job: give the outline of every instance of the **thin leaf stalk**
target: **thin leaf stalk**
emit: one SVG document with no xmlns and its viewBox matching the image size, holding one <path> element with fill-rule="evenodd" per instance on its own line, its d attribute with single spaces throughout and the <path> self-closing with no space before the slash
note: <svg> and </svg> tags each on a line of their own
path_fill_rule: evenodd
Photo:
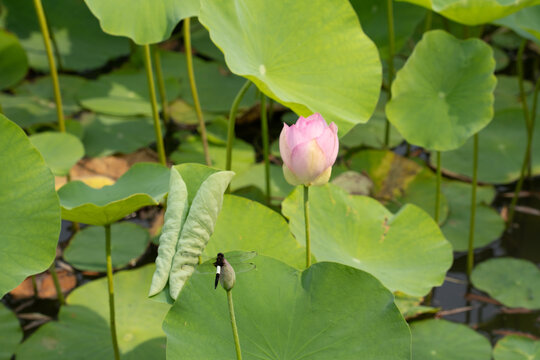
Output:
<svg viewBox="0 0 540 360">
<path fill-rule="evenodd" d="M 152 63 L 150 50 L 150 46 L 147 44 L 143 46 L 144 52 L 144 56 L 145 68 L 147 77 L 150 100 L 151 101 L 152 115 L 154 124 L 154 128 L 156 139 L 156 144 L 158 152 L 159 159 L 162 164 L 166 166 L 166 159 L 163 138 L 162 134 L 157 102 L 156 96 L 156 92 L 152 67 Z"/>
<path fill-rule="evenodd" d="M 201 137 L 206 165 L 211 166 L 211 163 L 205 123 L 199 99 L 194 72 L 191 41 L 190 18 L 185 18 L 183 26 L 184 42 L 188 74 L 192 96 L 199 124 L 199 129 Z"/>
<path fill-rule="evenodd" d="M 435 221 L 438 225 L 439 224 L 440 218 L 440 209 L 441 187 L 442 178 L 441 169 L 441 155 L 440 151 L 436 151 L 436 164 L 437 168 L 436 173 L 436 186 L 435 207 Z"/>
<path fill-rule="evenodd" d="M 231 107 L 229 115 L 228 128 L 227 134 L 226 157 L 226 163 L 225 170 L 231 170 L 232 164 L 232 149 L 234 141 L 235 135 L 235 125 L 238 108 L 240 103 L 251 84 L 251 80 L 246 80 L 246 81 L 236 96 Z"/>
<path fill-rule="evenodd" d="M 58 126 L 61 133 L 66 131 L 62 100 L 61 95 L 57 68 L 52 48 L 51 39 L 44 10 L 42 4 L 41 0 L 34 0 L 34 4 L 39 24 L 43 38 L 49 66 L 51 78 L 53 85 L 53 91 L 55 100 L 58 123 Z"/>
<path fill-rule="evenodd" d="M 53 280 L 53 281 L 57 295 L 58 300 L 61 305 L 65 305 L 65 299 L 62 291 L 57 272 L 56 273 L 55 262 L 54 260 L 49 268 L 49 271 Z"/>
<path fill-rule="evenodd" d="M 267 205 L 270 205 L 271 201 L 270 175 L 269 147 L 269 139 L 268 122 L 266 100 L 266 96 L 261 91 L 261 130 L 262 136 L 263 154 L 265 170 L 265 192 Z"/>
<path fill-rule="evenodd" d="M 106 259 L 107 277 L 108 287 L 109 309 L 109 317 L 110 323 L 111 337 L 114 353 L 115 360 L 120 360 L 120 355 L 117 338 L 115 311 L 114 287 L 113 280 L 113 273 L 111 253 L 111 224 L 105 226 L 106 250 Z"/>
<path fill-rule="evenodd" d="M 469 234 L 468 243 L 467 266 L 467 274 L 469 278 L 470 278 L 474 264 L 474 242 L 475 228 L 476 206 L 477 183 L 479 142 L 478 135 L 479 134 L 475 134 L 473 138 L 474 145 L 473 146 L 473 165 L 472 188 L 471 194 L 470 215 Z"/>
<path fill-rule="evenodd" d="M 394 76 L 394 66 L 395 44 L 394 21 L 393 4 L 393 0 L 387 0 L 387 18 L 389 39 L 388 62 L 388 100 L 390 100 L 392 96 L 392 84 Z M 386 119 L 385 126 L 384 144 L 387 149 L 389 147 L 390 137 L 390 123 L 387 117 Z"/>
</svg>

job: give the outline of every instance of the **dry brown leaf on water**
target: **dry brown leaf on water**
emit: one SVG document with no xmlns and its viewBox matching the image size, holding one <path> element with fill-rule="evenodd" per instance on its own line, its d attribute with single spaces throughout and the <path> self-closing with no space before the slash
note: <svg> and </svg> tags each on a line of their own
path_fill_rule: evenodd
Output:
<svg viewBox="0 0 540 360">
<path fill-rule="evenodd" d="M 52 276 L 47 272 L 35 275 L 38 291 L 38 297 L 44 299 L 55 299 L 57 296 Z M 34 297 L 34 291 L 31 277 L 28 277 L 17 287 L 10 292 L 14 299 L 19 299 Z M 73 272 L 62 269 L 56 271 L 57 272 L 62 291 L 65 293 L 73 289 L 77 284 L 76 277 Z"/>
</svg>

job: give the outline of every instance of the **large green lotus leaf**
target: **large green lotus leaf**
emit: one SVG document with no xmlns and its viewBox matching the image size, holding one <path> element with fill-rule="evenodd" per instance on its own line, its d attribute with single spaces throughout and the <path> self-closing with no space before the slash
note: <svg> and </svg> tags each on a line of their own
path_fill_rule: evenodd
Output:
<svg viewBox="0 0 540 360">
<path fill-rule="evenodd" d="M 393 302 L 393 295 L 369 274 L 340 264 L 330 263 L 319 263 L 302 272 L 272 258 L 259 256 L 255 258 L 257 268 L 250 272 L 239 274 L 233 292 L 236 319 L 243 356 L 245 360 L 262 359 L 357 359 L 359 355 L 366 359 L 410 359 L 410 334 L 406 324 Z M 196 274 L 190 279 L 179 299 L 168 313 L 163 326 L 167 336 L 167 358 L 193 360 L 218 358 L 233 359 L 235 351 L 225 291 L 213 289 L 213 275 Z"/>
<path fill-rule="evenodd" d="M 31 82 L 25 82 L 13 90 L 18 95 L 23 95 L 32 96 L 35 100 L 37 102 L 51 108 L 55 108 L 55 102 L 52 81 L 50 76 L 43 76 Z M 65 114 L 74 114 L 81 110 L 81 108 L 76 99 L 76 94 L 80 89 L 86 85 L 87 81 L 85 78 L 74 75 L 59 74 L 59 80 L 62 99 L 63 110 Z"/>
<path fill-rule="evenodd" d="M 148 88 L 148 81 L 146 75 L 143 71 L 131 71 L 122 70 L 103 75 L 94 81 L 90 81 L 78 91 L 77 96 L 80 103 L 83 107 L 98 113 L 123 116 L 141 115 L 152 116 L 151 105 Z M 166 88 L 167 98 L 170 102 L 177 97 L 180 90 L 180 86 L 177 80 L 173 78 L 167 77 L 164 79 Z M 160 108 L 160 102 L 157 107 Z"/>
<path fill-rule="evenodd" d="M 415 360 L 435 360 L 439 359 L 450 360 L 491 360 L 491 346 L 489 342 L 486 338 L 465 325 L 454 323 L 444 320 L 425 320 L 411 323 L 413 358 Z"/>
<path fill-rule="evenodd" d="M 245 188 L 253 186 L 264 192 L 266 191 L 265 168 L 265 164 L 255 164 L 246 171 L 240 174 L 234 178 L 231 184 L 231 191 L 239 191 Z M 270 189 L 272 202 L 278 204 L 295 188 L 285 180 L 282 167 L 274 164 L 270 164 Z"/>
<path fill-rule="evenodd" d="M 109 325 L 109 313 L 107 279 L 101 278 L 75 289 L 67 299 L 69 305 L 61 308 L 57 321 L 52 321 L 42 326 L 17 349 L 17 359 L 29 360 L 38 359 L 42 360 L 73 359 L 102 360 L 114 358 Z M 136 360 L 165 359 L 165 340 L 161 325 L 169 306 L 148 300 L 146 296 L 146 288 L 144 284 L 149 284 L 154 268 L 153 264 L 133 270 L 120 272 L 114 275 L 116 326 L 118 337 L 118 343 L 122 357 Z"/>
<path fill-rule="evenodd" d="M 64 0 L 44 0 L 43 5 L 49 27 L 60 55 L 60 68 L 65 70 L 82 71 L 103 67 L 109 60 L 128 54 L 130 50 L 128 39 L 117 38 L 106 34 L 100 29 L 99 24 L 82 1 Z M 18 36 L 27 53 L 31 67 L 44 71 L 49 71 L 45 48 L 33 2 L 16 0 L 2 0 L 7 9 L 6 28 Z"/>
<path fill-rule="evenodd" d="M 540 5 L 525 8 L 504 18 L 499 19 L 495 21 L 496 24 L 508 27 L 523 37 L 527 38 L 534 41 L 538 44 L 540 44 Z"/>
<path fill-rule="evenodd" d="M 255 251 L 260 255 L 270 256 L 298 269 L 303 269 L 305 265 L 305 248 L 300 246 L 291 234 L 288 224 L 280 214 L 257 202 L 233 195 L 225 195 L 222 210 L 218 218 L 214 232 L 204 252 L 207 257 L 215 257 L 218 252 L 227 252 L 236 250 L 249 251 Z"/>
<path fill-rule="evenodd" d="M 376 47 L 363 32 L 353 8 L 347 0 L 282 1 L 262 0 L 243 0 L 225 1 L 201 0 L 200 22 L 209 29 L 212 40 L 224 53 L 227 64 L 233 73 L 244 76 L 254 82 L 265 94 L 287 106 L 302 116 L 317 112 L 321 113 L 328 122 L 335 121 L 342 136 L 355 124 L 366 122 L 375 108 L 381 84 L 381 67 Z M 262 17 L 254 14 L 265 14 Z"/>
<path fill-rule="evenodd" d="M 89 226 L 76 233 L 64 251 L 64 259 L 76 268 L 80 270 L 106 272 L 105 229 L 99 226 Z M 124 267 L 138 259 L 145 251 L 149 242 L 149 234 L 147 230 L 139 225 L 129 222 L 122 222 L 111 225 L 111 238 L 112 264 L 115 269 Z"/>
<path fill-rule="evenodd" d="M 539 4 L 540 0 L 397 0 L 400 1 L 405 1 L 431 9 L 445 17 L 457 22 L 467 25 L 479 25 L 488 23 L 511 14 L 525 7 Z"/>
<path fill-rule="evenodd" d="M 393 124 L 409 143 L 430 149 L 443 151 L 455 149 L 462 145 L 469 137 L 483 128 L 490 122 L 493 116 L 493 92 L 496 82 L 494 74 L 495 63 L 490 46 L 479 39 L 460 40 L 441 30 L 434 30 L 425 33 L 402 69 L 398 71 L 396 78 L 392 85 L 392 100 L 387 103 L 386 110 L 389 121 Z"/>
<path fill-rule="evenodd" d="M 381 201 L 392 211 L 396 211 L 404 204 L 410 203 L 418 206 L 434 217 L 435 207 L 436 177 L 432 171 L 411 160 L 389 151 L 368 150 L 360 152 L 352 156 L 350 162 L 351 169 L 361 173 L 366 173 L 373 182 L 372 195 Z M 442 224 L 448 215 L 448 205 L 446 197 L 441 193 L 439 223 Z"/>
<path fill-rule="evenodd" d="M 488 183 L 509 183 L 518 179 L 520 175 L 523 159 L 526 148 L 526 132 L 522 109 L 508 109 L 496 113 L 492 122 L 479 135 L 478 181 Z M 472 172 L 473 139 L 469 139 L 462 148 L 441 154 L 442 166 L 446 171 L 463 175 L 471 178 Z M 540 174 L 540 156 L 532 156 L 532 174 Z M 540 141 L 534 141 L 532 147 L 532 154 L 540 154 Z M 540 126 L 535 126 L 534 139 L 540 139 Z M 536 121 L 538 122 L 540 118 L 540 113 Z"/>
<path fill-rule="evenodd" d="M 534 309 L 540 309 L 540 271 L 534 263 L 522 259 L 506 258 L 496 258 L 482 262 L 474 268 L 471 277 L 472 282 L 475 287 L 487 293 L 493 298 L 508 307 Z"/>
<path fill-rule="evenodd" d="M 134 2 L 131 0 L 117 0 L 113 1 L 105 0 L 85 0 L 92 13 L 99 19 L 102 29 L 109 34 L 128 37 L 137 44 L 141 45 L 161 42 L 168 39 L 176 25 L 183 19 L 198 15 L 199 11 L 199 0 L 185 0 L 181 1 L 169 0 L 162 0 L 157 2 L 153 0 L 137 0 Z"/>
<path fill-rule="evenodd" d="M 82 143 L 76 136 L 69 133 L 51 132 L 44 132 L 30 136 L 29 138 L 33 145 L 39 150 L 45 161 L 55 176 L 64 176 L 68 174 L 72 166 L 74 166 L 84 155 L 84 148 Z"/>
<path fill-rule="evenodd" d="M 449 214 L 444 224 L 441 229 L 448 241 L 452 244 L 454 251 L 467 251 L 468 247 L 468 242 L 470 218 L 470 209 L 472 186 L 468 183 L 453 181 L 444 181 L 442 184 L 442 193 L 445 194 L 449 204 Z M 487 245 L 498 238 L 503 232 L 505 228 L 505 224 L 502 218 L 496 210 L 489 205 L 493 202 L 496 194 L 494 188 L 490 186 L 481 186 L 477 188 L 476 198 L 477 202 L 475 220 L 476 224 L 475 229 L 474 248 L 482 247 Z"/>
<path fill-rule="evenodd" d="M 25 76 L 28 70 L 28 60 L 25 52 L 16 36 L 0 29 L 0 90 L 11 87 L 21 81 Z"/>
<path fill-rule="evenodd" d="M 536 360 L 540 359 L 540 341 L 531 339 L 523 336 L 509 335 L 499 340 L 495 346 L 493 354 L 495 360 Z"/>
<path fill-rule="evenodd" d="M 153 120 L 148 117 L 118 117 L 101 115 L 87 117 L 83 121 L 84 134 L 82 140 L 86 151 L 86 155 L 90 157 L 99 157 L 119 153 L 127 154 L 148 146 L 156 141 L 153 124 Z"/>
<path fill-rule="evenodd" d="M 23 336 L 19 321 L 14 313 L 2 304 L 0 304 L 0 360 L 10 360 Z"/>
<path fill-rule="evenodd" d="M 381 91 L 378 104 L 370 120 L 364 124 L 357 124 L 344 136 L 340 140 L 340 145 L 351 148 L 360 147 L 362 146 L 376 148 L 385 148 L 385 137 L 386 117 L 384 109 L 387 101 L 387 94 L 385 91 Z M 394 126 L 390 125 L 389 147 L 394 147 L 400 144 L 403 140 L 402 136 L 397 131 Z"/>
<path fill-rule="evenodd" d="M 98 189 L 92 188 L 80 181 L 73 181 L 63 186 L 58 192 L 62 209 L 62 219 L 94 225 L 102 225 L 111 224 L 144 206 L 159 204 L 168 191 L 169 169 L 162 165 L 154 163 L 137 163 L 130 168 L 115 184 Z"/>
<path fill-rule="evenodd" d="M 48 101 L 38 100 L 34 97 L 29 95 L 20 95 L 16 96 L 0 93 L 0 105 L 3 114 L 11 119 L 15 119 L 14 122 L 21 127 L 26 128 L 35 125 L 47 124 L 57 122 L 57 114 L 55 108 L 51 106 Z"/>
<path fill-rule="evenodd" d="M 377 46 L 382 58 L 388 58 L 389 44 L 387 13 L 387 1 L 383 0 L 349 0 L 356 12 L 360 21 L 362 28 L 369 37 Z M 426 14 L 426 10 L 420 7 L 403 2 L 396 2 L 392 5 L 395 16 L 394 21 L 394 31 L 395 51 L 399 52 L 406 42 L 412 35 L 417 26 L 424 18 Z"/>
<path fill-rule="evenodd" d="M 233 102 L 238 92 L 244 84 L 246 80 L 230 72 L 226 66 L 216 62 L 204 61 L 198 58 L 193 58 L 193 64 L 195 77 L 200 100 L 201 108 L 205 111 L 219 113 L 228 113 Z M 168 51 L 162 51 L 161 58 L 163 72 L 165 77 L 173 77 L 180 81 L 182 99 L 193 106 L 193 100 L 190 86 L 185 54 L 183 53 Z M 241 107 L 247 107 L 253 105 L 255 101 L 255 87 L 251 87 L 245 95 L 240 104 Z"/>
<path fill-rule="evenodd" d="M 311 187 L 309 191 L 309 209 L 312 251 L 319 261 L 336 261 L 369 272 L 380 280 L 388 289 L 415 296 L 423 296 L 433 287 L 441 284 L 448 269 L 452 262 L 452 253 L 451 246 L 446 240 L 436 224 L 427 213 L 414 205 L 406 205 L 394 215 L 377 201 L 369 197 L 349 195 L 339 187 L 330 184 L 319 187 Z M 289 219 L 289 224 L 292 232 L 300 243 L 305 244 L 303 200 L 302 191 L 298 188 L 286 198 L 282 205 L 283 214 Z"/>
<path fill-rule="evenodd" d="M 59 201 L 54 189 L 54 177 L 38 151 L 31 143 L 21 128 L 0 113 L 0 175 L 0 226 L 1 230 L 0 235 L 0 263 L 3 269 L 0 273 L 0 296 L 13 289 L 27 277 L 47 269 L 55 257 L 61 222 Z"/>
<path fill-rule="evenodd" d="M 176 164 L 185 163 L 200 163 L 205 164 L 205 159 L 203 146 L 199 136 L 190 136 L 183 141 L 177 149 L 170 156 L 170 160 Z M 255 162 L 255 151 L 250 144 L 239 139 L 235 139 L 232 152 L 233 159 L 232 166 L 232 170 L 236 173 L 240 174 L 248 170 Z M 213 167 L 225 169 L 226 161 L 226 146 L 209 143 L 209 152 Z"/>
<path fill-rule="evenodd" d="M 209 34 L 208 30 L 197 21 L 192 22 L 192 47 L 197 54 L 202 55 L 213 60 L 225 65 L 225 61 L 223 53 L 219 49 L 212 41 Z"/>
</svg>

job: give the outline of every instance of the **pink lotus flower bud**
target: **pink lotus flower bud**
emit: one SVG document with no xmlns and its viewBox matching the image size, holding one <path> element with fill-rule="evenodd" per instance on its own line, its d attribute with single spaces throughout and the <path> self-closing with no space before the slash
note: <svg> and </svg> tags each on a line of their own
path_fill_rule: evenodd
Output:
<svg viewBox="0 0 540 360">
<path fill-rule="evenodd" d="M 284 162 L 283 169 L 285 178 L 291 185 L 322 185 L 327 183 L 330 177 L 332 167 L 337 157 L 339 145 L 337 126 L 333 123 L 328 126 L 325 120 L 318 112 L 306 118 L 300 117 L 296 123 L 290 127 L 285 124 L 280 135 L 280 150 L 281 156 Z"/>
</svg>

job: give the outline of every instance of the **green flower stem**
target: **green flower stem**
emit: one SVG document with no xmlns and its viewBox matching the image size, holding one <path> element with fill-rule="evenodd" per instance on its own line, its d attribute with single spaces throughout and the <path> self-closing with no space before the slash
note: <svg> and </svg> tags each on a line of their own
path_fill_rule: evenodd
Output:
<svg viewBox="0 0 540 360">
<path fill-rule="evenodd" d="M 267 205 L 270 205 L 271 201 L 270 176 L 269 148 L 268 120 L 267 115 L 266 101 L 266 97 L 261 91 L 261 129 L 262 133 L 263 155 L 265 167 L 265 181 L 266 197 Z"/>
<path fill-rule="evenodd" d="M 392 85 L 394 74 L 394 64 L 395 44 L 394 23 L 393 4 L 393 0 L 387 0 L 387 16 L 389 39 L 388 69 L 388 102 L 392 96 Z M 390 138 L 390 123 L 386 117 L 384 144 L 388 149 Z"/>
<path fill-rule="evenodd" d="M 433 13 L 431 10 L 427 10 L 427 12 L 425 20 L 424 28 L 424 32 L 431 30 L 432 25 Z"/>
<path fill-rule="evenodd" d="M 167 98 L 165 84 L 164 79 L 161 62 L 161 58 L 159 49 L 157 45 L 156 45 L 152 47 L 153 49 L 153 54 L 155 65 L 156 77 L 158 88 L 159 93 L 162 106 L 163 121 L 166 126 L 169 122 L 169 111 Z"/>
<path fill-rule="evenodd" d="M 154 128 L 156 137 L 156 144 L 160 161 L 164 165 L 166 165 L 166 159 L 163 140 L 158 110 L 154 80 L 151 60 L 150 47 L 147 43 L 147 45 L 143 45 L 144 51 L 144 56 L 145 66 L 148 83 L 149 92 L 152 108 L 152 112 L 154 124 Z"/>
<path fill-rule="evenodd" d="M 306 250 L 306 268 L 309 268 L 311 264 L 311 248 L 310 237 L 309 214 L 309 186 L 304 186 L 304 212 L 305 228 Z"/>
<path fill-rule="evenodd" d="M 237 111 L 240 103 L 251 84 L 251 80 L 247 80 L 238 93 L 233 102 L 229 115 L 228 129 L 227 136 L 226 159 L 226 170 L 231 170 L 232 162 L 232 148 L 235 136 L 234 131 Z"/>
<path fill-rule="evenodd" d="M 183 31 L 184 35 L 184 41 L 189 80 L 194 104 L 199 123 L 199 129 L 203 146 L 205 161 L 208 166 L 211 166 L 211 162 L 206 131 L 206 128 L 200 103 L 197 90 L 193 65 L 191 41 L 190 22 L 190 18 L 186 18 L 184 21 Z"/>
<path fill-rule="evenodd" d="M 232 290 L 228 290 L 230 291 L 225 291 L 227 292 L 227 296 L 230 316 L 235 346 L 236 352 L 237 360 L 242 360 L 242 357 L 240 343 L 238 333 L 237 325 L 236 323 L 234 307 L 232 295 Z"/>
<path fill-rule="evenodd" d="M 41 0 L 34 0 L 34 4 L 39 23 L 43 38 L 48 60 L 53 87 L 58 121 L 59 130 L 62 132 L 66 131 L 60 88 L 57 70 L 52 48 L 50 35 L 44 11 Z"/>
<path fill-rule="evenodd" d="M 62 306 L 65 304 L 65 300 L 58 277 L 55 266 L 55 262 L 54 259 L 49 269 L 50 274 L 51 274 L 56 291 L 58 300 Z"/>
<path fill-rule="evenodd" d="M 520 177 L 516 186 L 512 200 L 509 209 L 507 220 L 507 230 L 512 225 L 515 212 L 515 207 L 520 193 L 522 189 L 527 170 L 532 161 L 532 144 L 535 124 L 537 105 L 537 100 L 539 92 L 540 86 L 540 79 L 538 79 L 536 83 L 535 90 L 533 96 L 533 103 L 530 121 L 527 121 L 529 125 L 527 129 L 527 142 L 526 149 L 523 161 L 521 170 Z M 522 88 L 522 81 L 520 81 L 520 91 L 523 91 Z M 522 97 L 524 100 L 524 91 Z"/>
<path fill-rule="evenodd" d="M 105 226 L 106 250 L 107 279 L 108 281 L 109 302 L 110 324 L 111 336 L 114 352 L 115 360 L 119 360 L 120 358 L 119 348 L 118 346 L 116 329 L 115 310 L 114 295 L 113 274 L 111 254 L 111 228 L 110 224 Z"/>
<path fill-rule="evenodd" d="M 475 226 L 476 204 L 477 181 L 478 159 L 478 134 L 475 134 L 473 138 L 474 139 L 473 160 L 473 168 L 472 187 L 470 211 L 470 218 L 469 235 L 468 244 L 467 267 L 467 274 L 469 278 L 470 278 L 474 264 L 474 238 Z"/>
<path fill-rule="evenodd" d="M 436 184 L 435 210 L 435 221 L 438 225 L 439 224 L 440 214 L 440 207 L 441 185 L 442 178 L 441 169 L 441 155 L 440 151 L 437 151 L 436 154 L 437 169 Z"/>
</svg>

